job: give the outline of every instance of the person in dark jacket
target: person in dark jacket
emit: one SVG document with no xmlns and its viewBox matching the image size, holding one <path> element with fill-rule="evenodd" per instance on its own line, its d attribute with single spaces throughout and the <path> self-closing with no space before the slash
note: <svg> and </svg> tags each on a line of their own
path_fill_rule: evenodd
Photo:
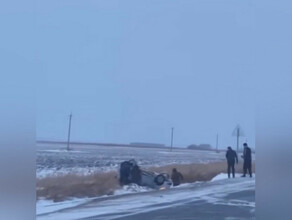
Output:
<svg viewBox="0 0 292 220">
<path fill-rule="evenodd" d="M 244 173 L 243 173 L 242 177 L 246 177 L 247 170 L 249 173 L 250 177 L 252 177 L 252 157 L 251 150 L 248 146 L 247 143 L 245 143 L 243 144 L 244 148 L 244 151 L 242 157 L 244 160 L 243 169 Z"/>
<path fill-rule="evenodd" d="M 235 161 L 238 165 L 238 160 L 237 153 L 229 146 L 227 149 L 226 156 L 228 168 L 228 178 L 230 178 L 230 172 L 232 169 L 232 174 L 234 179 L 235 177 Z"/>
<path fill-rule="evenodd" d="M 183 179 L 183 175 L 179 172 L 178 172 L 176 168 L 173 168 L 171 177 L 173 184 L 173 186 L 177 186 L 181 184 L 181 182 Z"/>
</svg>

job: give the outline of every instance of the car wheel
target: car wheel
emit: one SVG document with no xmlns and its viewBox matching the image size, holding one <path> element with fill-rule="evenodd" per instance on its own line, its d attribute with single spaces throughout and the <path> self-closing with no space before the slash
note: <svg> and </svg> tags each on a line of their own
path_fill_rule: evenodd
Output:
<svg viewBox="0 0 292 220">
<path fill-rule="evenodd" d="M 160 174 L 156 176 L 154 180 L 155 183 L 160 186 L 161 185 L 165 182 L 165 177 L 161 174 Z"/>
</svg>

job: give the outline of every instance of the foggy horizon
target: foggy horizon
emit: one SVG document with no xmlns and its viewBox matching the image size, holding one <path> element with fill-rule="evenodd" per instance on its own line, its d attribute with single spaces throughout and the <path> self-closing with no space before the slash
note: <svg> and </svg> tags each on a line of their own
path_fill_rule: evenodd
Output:
<svg viewBox="0 0 292 220">
<path fill-rule="evenodd" d="M 236 148 L 236 138 L 230 135 L 237 124 L 241 124 L 246 136 L 241 138 L 240 147 L 246 140 L 253 149 L 255 144 L 255 106 L 256 92 L 253 64 L 255 58 L 254 43 L 252 36 L 255 28 L 253 11 L 249 2 L 244 2 L 212 4 L 193 2 L 184 3 L 178 2 L 163 3 L 150 1 L 140 3 L 126 2 L 119 5 L 119 1 L 82 3 L 83 10 L 80 10 L 78 1 L 71 1 L 71 6 L 75 2 L 76 6 L 65 8 L 70 3 L 49 1 L 38 5 L 37 37 L 38 59 L 43 70 L 46 74 L 39 85 L 37 96 L 37 139 L 50 139 L 67 140 L 68 115 L 73 112 L 71 141 L 123 143 L 140 142 L 170 144 L 170 128 L 174 127 L 174 146 L 185 147 L 191 144 L 209 144 L 216 147 L 216 134 L 219 133 L 219 148 L 225 148 L 230 145 Z M 66 17 L 62 14 L 66 10 Z"/>
<path fill-rule="evenodd" d="M 108 140 L 100 141 L 92 139 L 88 140 L 82 140 L 71 138 L 70 137 L 70 142 L 75 143 L 73 142 L 88 143 L 92 143 L 117 144 L 126 144 L 124 145 L 136 143 L 151 144 L 160 144 L 165 146 L 166 147 L 170 147 L 171 138 L 171 134 L 169 131 L 169 143 L 155 142 L 151 142 L 136 140 L 132 139 L 134 140 L 127 142 L 115 142 Z M 213 149 L 216 149 L 216 145 L 217 135 L 215 135 L 214 140 L 213 140 L 209 142 L 203 142 L 191 143 L 187 145 L 183 146 L 177 146 L 174 142 L 174 147 L 185 148 L 186 148 L 190 145 L 202 145 L 206 144 L 210 145 Z M 37 137 L 37 141 L 54 141 L 67 142 L 68 136 L 68 130 L 67 133 L 65 133 L 63 138 L 55 138 L 49 137 L 51 138 L 45 137 Z M 218 146 L 219 149 L 224 149 L 228 147 L 226 146 L 230 146 L 234 149 L 236 149 L 237 139 L 235 138 L 237 137 L 232 135 L 232 142 L 234 142 L 228 145 L 224 146 L 220 145 L 220 136 L 218 135 L 219 139 Z M 250 143 L 247 138 L 244 137 L 246 136 L 240 136 L 239 141 L 239 149 L 243 149 L 243 143 L 247 143 L 250 145 Z M 255 148 L 254 146 L 249 146 L 254 149 Z"/>
</svg>

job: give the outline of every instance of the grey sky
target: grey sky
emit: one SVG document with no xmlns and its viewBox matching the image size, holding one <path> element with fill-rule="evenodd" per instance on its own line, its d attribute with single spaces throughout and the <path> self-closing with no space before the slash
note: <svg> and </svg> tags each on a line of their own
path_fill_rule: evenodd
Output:
<svg viewBox="0 0 292 220">
<path fill-rule="evenodd" d="M 174 144 L 181 147 L 191 144 L 209 143 L 214 146 L 217 131 L 220 136 L 220 147 L 235 146 L 235 138 L 230 135 L 238 122 L 247 134 L 241 141 L 247 140 L 253 147 L 255 135 L 255 88 L 253 76 L 255 57 L 255 11 L 252 1 L 145 1 L 61 1 L 52 0 L 37 2 L 37 37 L 38 59 L 41 64 L 41 71 L 46 73 L 39 85 L 37 96 L 37 139 L 66 139 L 69 112 L 73 111 L 72 132 L 72 140 L 124 143 L 135 142 L 149 142 L 170 144 L 170 127 L 175 126 L 175 137 Z"/>
</svg>

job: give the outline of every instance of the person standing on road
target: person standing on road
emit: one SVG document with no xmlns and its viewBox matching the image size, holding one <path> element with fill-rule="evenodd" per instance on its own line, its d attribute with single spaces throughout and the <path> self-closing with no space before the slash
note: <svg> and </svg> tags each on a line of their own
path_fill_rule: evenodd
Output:
<svg viewBox="0 0 292 220">
<path fill-rule="evenodd" d="M 234 179 L 235 177 L 235 160 L 238 165 L 238 160 L 237 153 L 229 146 L 227 149 L 226 156 L 228 168 L 228 178 L 230 178 L 230 173 L 232 169 L 232 175 Z"/>
<path fill-rule="evenodd" d="M 244 151 L 242 157 L 244 160 L 243 169 L 244 173 L 243 173 L 242 177 L 246 177 L 247 169 L 251 178 L 252 176 L 252 159 L 251 150 L 248 146 L 247 143 L 244 143 L 243 145 L 244 147 Z"/>
<path fill-rule="evenodd" d="M 178 172 L 176 168 L 173 168 L 171 177 L 173 184 L 173 186 L 177 186 L 181 184 L 181 182 L 183 179 L 183 175 L 179 172 Z"/>
</svg>

